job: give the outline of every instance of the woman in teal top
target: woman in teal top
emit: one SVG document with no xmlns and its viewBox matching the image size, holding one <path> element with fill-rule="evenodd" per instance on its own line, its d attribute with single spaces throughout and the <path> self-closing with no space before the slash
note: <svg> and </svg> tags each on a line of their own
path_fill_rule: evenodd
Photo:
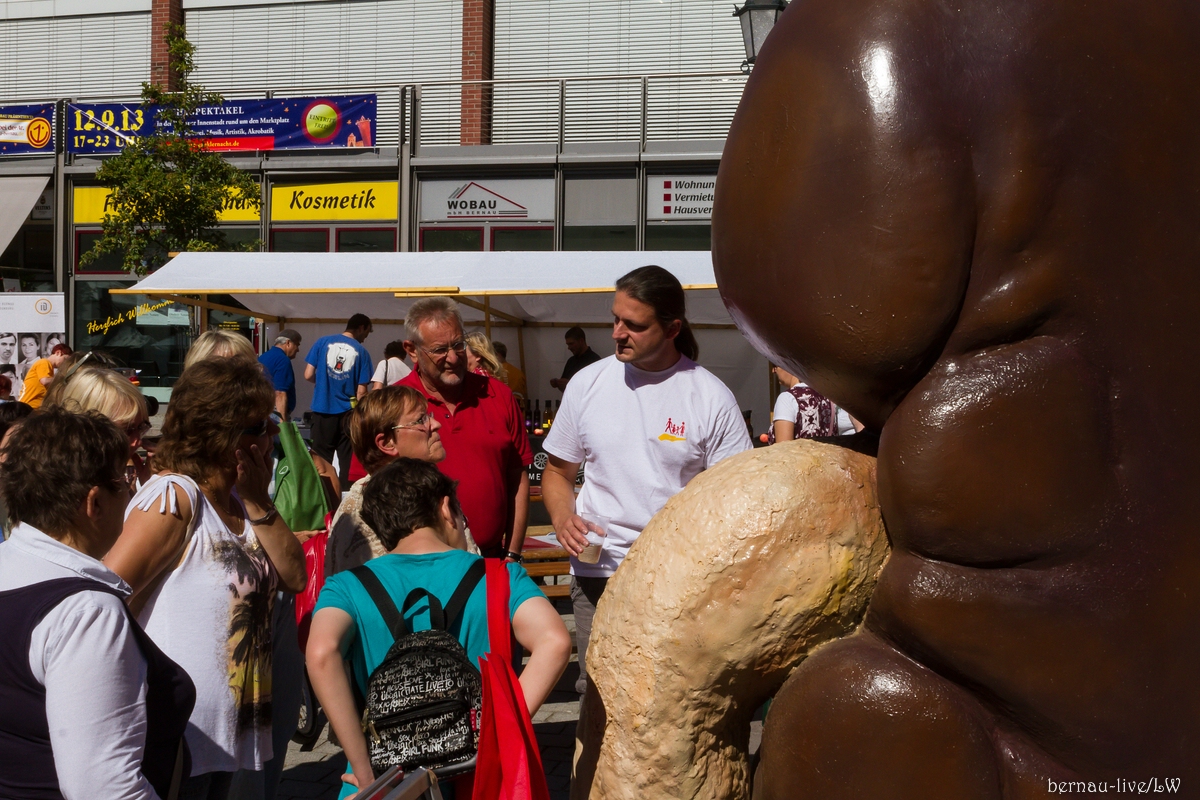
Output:
<svg viewBox="0 0 1200 800">
<path fill-rule="evenodd" d="M 402 457 L 376 474 L 364 493 L 361 514 L 390 552 L 367 563 L 399 608 L 413 588 L 424 588 L 445 605 L 469 568 L 479 559 L 446 543 L 460 535 L 464 522 L 454 491 L 454 483 L 428 463 Z M 383 660 L 394 641 L 389 629 L 361 582 L 351 572 L 330 576 L 316 604 L 306 656 L 312 686 L 350 762 L 340 798 L 348 798 L 374 780 L 359 714 L 342 661 L 348 662 L 359 692 L 365 695 L 368 677 Z M 519 564 L 507 564 L 510 584 L 510 614 L 515 638 L 531 655 L 519 679 L 531 716 L 541 706 L 566 667 L 571 648 L 570 636 L 557 612 Z M 485 583 L 480 581 L 450 630 L 459 640 L 474 665 L 489 649 Z M 429 628 L 428 605 L 422 600 L 404 618 L 411 631 Z"/>
</svg>

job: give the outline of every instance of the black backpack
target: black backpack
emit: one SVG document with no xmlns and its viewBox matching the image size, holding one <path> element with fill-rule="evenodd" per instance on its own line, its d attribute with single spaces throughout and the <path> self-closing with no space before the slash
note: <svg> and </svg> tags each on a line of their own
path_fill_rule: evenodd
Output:
<svg viewBox="0 0 1200 800">
<path fill-rule="evenodd" d="M 413 589 L 404 602 L 405 612 L 423 596 L 428 599 L 431 629 L 412 633 L 376 575 L 364 565 L 351 570 L 374 601 L 395 640 L 383 661 L 369 676 L 363 725 L 366 733 L 373 771 L 378 775 L 396 765 L 408 772 L 418 767 L 432 769 L 471 760 L 477 752 L 482 701 L 481 675 L 456 637 L 448 631 L 486 571 L 483 559 L 479 559 L 466 573 L 444 610 L 437 598 L 422 588 Z"/>
</svg>

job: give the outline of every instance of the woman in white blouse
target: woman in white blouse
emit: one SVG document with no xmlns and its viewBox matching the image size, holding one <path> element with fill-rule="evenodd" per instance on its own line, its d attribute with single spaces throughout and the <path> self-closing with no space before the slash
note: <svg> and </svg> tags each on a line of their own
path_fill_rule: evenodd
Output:
<svg viewBox="0 0 1200 800">
<path fill-rule="evenodd" d="M 203 359 L 186 368 L 174 388 L 154 461 L 159 471 L 131 500 L 123 533 L 104 561 L 134 588 L 133 606 L 147 632 L 196 682 L 198 697 L 187 734 L 194 764 L 179 797 L 225 800 L 235 770 L 260 770 L 272 756 L 272 609 L 277 589 L 299 593 L 307 583 L 302 546 L 275 509 L 268 494 L 271 439 L 278 429 L 270 419 L 275 393 L 255 359 L 237 357 Z"/>
<path fill-rule="evenodd" d="M 0 798 L 63 797 L 70 800 L 102 796 L 147 800 L 168 796 L 185 774 L 188 753 L 181 743 L 196 693 L 188 676 L 156 647 L 133 619 L 123 602 L 131 587 L 99 561 L 120 534 L 129 491 L 124 468 L 129 446 L 124 434 L 102 416 L 49 409 L 29 418 L 13 431 L 0 454 L 5 460 L 2 491 L 16 525 L 9 540 L 0 547 Z"/>
</svg>

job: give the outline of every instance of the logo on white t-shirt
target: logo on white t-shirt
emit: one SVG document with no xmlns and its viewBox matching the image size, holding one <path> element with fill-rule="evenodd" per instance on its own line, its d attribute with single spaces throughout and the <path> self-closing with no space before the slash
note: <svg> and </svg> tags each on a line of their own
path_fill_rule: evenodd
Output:
<svg viewBox="0 0 1200 800">
<path fill-rule="evenodd" d="M 339 378 L 349 373 L 356 362 L 358 354 L 354 347 L 347 343 L 335 342 L 327 346 L 326 363 L 334 378 Z"/>
<path fill-rule="evenodd" d="M 661 441 L 686 441 L 685 433 L 686 423 L 682 421 L 677 423 L 668 417 L 664 432 L 657 438 Z"/>
</svg>

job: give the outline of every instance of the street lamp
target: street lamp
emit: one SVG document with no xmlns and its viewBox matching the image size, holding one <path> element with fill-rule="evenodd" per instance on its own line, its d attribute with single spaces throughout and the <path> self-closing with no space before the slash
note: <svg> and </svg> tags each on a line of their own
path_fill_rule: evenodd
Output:
<svg viewBox="0 0 1200 800">
<path fill-rule="evenodd" d="M 763 44 L 776 23 L 779 15 L 787 8 L 787 0 L 748 0 L 739 9 L 735 3 L 734 15 L 740 19 L 746 55 L 746 59 L 742 65 L 743 72 L 748 73 L 751 65 L 755 62 Z"/>
</svg>

